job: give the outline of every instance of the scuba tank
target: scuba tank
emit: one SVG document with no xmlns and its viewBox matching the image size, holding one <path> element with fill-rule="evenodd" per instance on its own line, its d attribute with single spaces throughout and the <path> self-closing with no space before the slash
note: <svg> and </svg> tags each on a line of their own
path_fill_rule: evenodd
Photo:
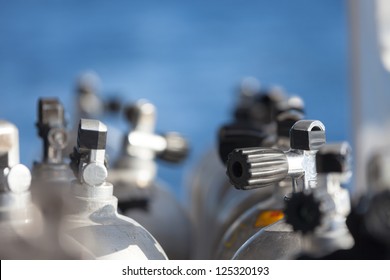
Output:
<svg viewBox="0 0 390 280">
<path fill-rule="evenodd" d="M 43 144 L 43 154 L 40 162 L 34 162 L 32 174 L 33 182 L 33 193 L 37 189 L 41 190 L 40 196 L 44 190 L 44 192 L 49 191 L 48 188 L 54 188 L 50 185 L 57 185 L 54 187 L 59 188 L 62 186 L 69 187 L 71 179 L 74 178 L 73 173 L 68 164 L 63 157 L 63 150 L 68 146 L 68 132 L 66 129 L 66 124 L 64 114 L 64 108 L 57 98 L 41 98 L 38 103 L 38 120 L 36 124 L 39 136 L 42 140 Z M 43 190 L 42 185 L 45 185 Z"/>
<path fill-rule="evenodd" d="M 225 168 L 220 159 L 219 155 L 222 150 L 214 147 L 204 154 L 192 173 L 187 188 L 188 196 L 190 200 L 190 211 L 192 218 L 196 225 L 195 228 L 198 229 L 203 227 L 199 224 L 203 222 L 205 217 L 214 213 L 212 209 L 207 208 L 212 207 L 216 204 L 214 202 L 218 200 L 218 193 L 214 193 L 215 186 L 224 185 L 229 185 L 225 175 Z M 260 90 L 260 84 L 258 80 L 252 77 L 250 77 L 243 80 L 240 87 L 240 94 L 238 103 L 233 113 L 234 123 L 242 119 L 246 119 L 250 114 L 248 109 L 252 104 L 256 104 L 259 102 L 255 102 L 255 96 L 257 96 Z M 195 243 L 195 249 L 200 248 Z M 205 201 L 210 200 L 210 203 Z"/>
<path fill-rule="evenodd" d="M 348 191 L 340 186 L 348 182 L 352 175 L 350 163 L 351 151 L 349 144 L 346 142 L 341 143 L 325 144 L 319 151 L 316 156 L 317 178 L 317 184 L 314 188 L 306 189 L 300 192 L 293 193 L 290 199 L 286 201 L 285 214 L 285 221 L 292 226 L 294 231 L 301 234 L 302 246 L 301 251 L 289 257 L 292 258 L 320 258 L 338 250 L 344 250 L 351 249 L 354 244 L 354 240 L 347 227 L 346 223 L 346 219 L 350 212 L 351 208 L 350 200 Z"/>
<path fill-rule="evenodd" d="M 317 152 L 325 142 L 325 127 L 320 121 L 300 120 L 293 125 L 290 131 L 290 151 L 284 151 L 266 148 L 255 148 L 237 149 L 230 154 L 227 164 L 227 171 L 230 179 L 235 187 L 247 190 L 264 187 L 277 183 L 290 177 L 293 191 L 294 192 L 315 187 L 316 183 L 316 174 L 315 156 Z M 283 220 L 279 221 L 263 228 L 245 242 L 235 254 L 232 259 L 284 259 L 301 249 L 301 240 L 298 234 L 294 232 L 292 227 Z"/>
<path fill-rule="evenodd" d="M 389 34 L 388 21 L 389 1 L 348 1 L 351 21 L 351 52 L 352 96 L 351 100 L 353 117 L 352 118 L 354 145 L 354 158 L 355 165 L 353 183 L 353 193 L 354 200 L 351 213 L 347 219 L 347 225 L 355 240 L 355 246 L 349 250 L 341 250 L 323 258 L 372 259 L 390 259 L 389 228 L 390 182 L 389 178 L 390 162 L 389 145 L 390 133 L 390 114 L 388 108 L 390 97 L 388 93 L 390 88 L 390 71 L 389 54 L 390 46 L 388 38 Z"/>
<path fill-rule="evenodd" d="M 256 197 L 259 200 L 271 195 L 270 190 L 256 190 L 250 195 L 236 190 L 232 188 L 224 172 L 218 168 L 219 172 L 214 172 L 217 168 L 210 166 L 212 162 L 215 166 L 221 166 L 217 159 L 213 160 L 210 155 L 205 161 L 206 165 L 203 174 L 199 168 L 194 182 L 198 182 L 197 185 L 192 185 L 193 195 L 193 208 L 195 212 L 194 218 L 197 229 L 196 239 L 194 245 L 196 249 L 195 258 L 208 259 L 213 257 L 215 247 L 224 232 L 227 228 L 242 212 L 255 203 Z M 273 144 L 269 140 L 275 132 L 275 117 L 284 106 L 288 103 L 286 98 L 279 88 L 272 88 L 269 90 L 263 90 L 242 91 L 241 99 L 235 111 L 235 119 L 233 123 L 222 126 L 218 135 L 218 154 L 222 162 L 226 162 L 227 156 L 229 152 L 238 147 L 265 146 L 269 146 Z"/>
<path fill-rule="evenodd" d="M 61 247 L 59 237 L 60 222 L 63 215 L 64 207 L 63 197 L 65 193 L 69 192 L 71 181 L 75 177 L 68 163 L 63 157 L 63 150 L 67 147 L 69 134 L 66 128 L 66 123 L 64 115 L 64 108 L 58 99 L 54 98 L 40 98 L 38 102 L 38 120 L 36 124 L 38 135 L 42 140 L 43 144 L 42 160 L 34 162 L 32 172 L 32 182 L 31 190 L 34 203 L 38 206 L 42 214 L 43 222 L 43 231 L 39 239 L 33 242 L 37 244 L 34 248 L 29 249 L 35 253 L 37 257 L 47 259 L 73 259 L 77 257 L 65 252 Z"/>
<path fill-rule="evenodd" d="M 191 225 L 188 215 L 175 197 L 163 183 L 156 181 L 157 165 L 155 161 L 156 157 L 167 162 L 178 163 L 182 161 L 187 157 L 189 149 L 186 139 L 177 133 L 171 132 L 161 135 L 155 133 L 156 110 L 154 105 L 144 100 L 142 100 L 130 105 L 125 108 L 125 117 L 133 127 L 124 138 L 122 149 L 122 154 L 114 164 L 108 179 L 116 185 L 114 192 L 119 201 L 118 207 L 121 213 L 136 220 L 141 224 L 160 242 L 170 259 L 190 259 L 190 237 Z"/>
<path fill-rule="evenodd" d="M 28 168 L 24 165 L 19 163 L 19 139 L 17 127 L 6 121 L 0 119 L 0 222 L 0 251 L 1 259 L 17 259 L 34 258 L 33 254 L 30 255 L 26 250 L 29 246 L 29 242 L 36 239 L 42 232 L 42 218 L 39 210 L 34 203 L 32 203 L 30 190 L 31 178 L 31 174 Z"/>
<path fill-rule="evenodd" d="M 217 259 L 231 259 L 235 253 L 243 244 L 247 240 L 258 231 L 262 228 L 271 224 L 283 218 L 284 198 L 287 193 L 292 191 L 291 180 L 283 180 L 273 185 L 269 186 L 269 188 L 273 187 L 273 192 L 271 196 L 266 199 L 260 201 L 244 212 L 232 223 L 223 235 L 218 244 L 214 258 Z M 294 110 L 291 110 L 281 113 L 277 117 L 277 134 L 278 136 L 273 147 L 285 150 L 289 150 L 289 131 L 295 122 L 303 118 L 303 114 L 301 112 Z"/>
<path fill-rule="evenodd" d="M 69 195 L 66 199 L 66 214 L 63 219 L 61 243 L 64 249 L 79 258 L 86 259 L 136 259 L 140 260 L 151 259 L 167 259 L 164 251 L 152 235 L 139 224 L 133 220 L 117 213 L 117 199 L 113 194 L 113 184 L 106 182 L 108 172 L 106 167 L 105 154 L 107 128 L 104 124 L 96 120 L 86 119 L 81 119 L 79 124 L 77 144 L 71 156 L 71 167 L 77 179 L 73 181 Z"/>
<path fill-rule="evenodd" d="M 264 188 L 254 189 L 250 191 L 243 191 L 230 186 L 224 192 L 220 200 L 213 223 L 214 227 L 212 250 L 214 254 L 224 234 L 232 223 L 243 213 L 259 202 L 271 199 L 273 192 L 273 188 Z M 265 147 L 276 147 L 285 150 L 289 149 L 289 142 L 286 138 L 286 133 L 297 120 L 302 119 L 302 107 L 296 108 L 296 102 L 298 99 L 300 106 L 303 102 L 300 98 L 295 96 L 288 98 L 286 97 L 278 102 L 276 107 L 277 111 L 272 114 L 278 114 L 273 117 L 273 122 L 272 124 L 274 132 L 268 135 L 258 146 Z M 243 143 L 245 143 L 244 148 L 249 146 L 249 142 L 246 139 L 248 135 L 244 135 L 252 132 L 250 130 L 241 132 Z M 240 147 L 239 142 L 235 142 L 235 147 Z M 287 109 L 291 114 L 285 114 Z M 258 132 L 263 132 L 259 128 Z M 278 121 L 279 115 L 281 119 Z"/>
</svg>

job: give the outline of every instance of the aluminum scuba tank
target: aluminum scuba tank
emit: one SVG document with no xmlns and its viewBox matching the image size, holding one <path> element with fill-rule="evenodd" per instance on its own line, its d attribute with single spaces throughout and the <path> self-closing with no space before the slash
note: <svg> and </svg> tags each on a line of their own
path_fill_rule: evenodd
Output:
<svg viewBox="0 0 390 280">
<path fill-rule="evenodd" d="M 19 141 L 18 130 L 16 126 L 4 120 L 0 120 L 0 221 L 0 254 L 2 259 L 32 257 L 24 251 L 28 245 L 29 241 L 35 240 L 42 232 L 42 219 L 40 211 L 32 201 L 30 192 L 31 174 L 28 168 L 24 165 L 19 163 Z"/>
<path fill-rule="evenodd" d="M 108 179 L 116 185 L 114 193 L 119 199 L 118 207 L 123 214 L 136 220 L 148 230 L 161 244 L 170 259 L 190 259 L 190 242 L 191 226 L 189 218 L 184 208 L 164 184 L 156 180 L 157 166 L 156 157 L 167 162 L 178 163 L 187 157 L 189 149 L 186 139 L 177 133 L 171 132 L 161 135 L 155 133 L 156 115 L 156 110 L 154 105 L 144 100 L 141 100 L 133 104 L 128 105 L 125 109 L 125 116 L 132 128 L 124 138 L 122 154 L 114 164 Z"/>
<path fill-rule="evenodd" d="M 283 218 L 284 198 L 287 193 L 291 191 L 292 186 L 291 182 L 288 178 L 268 187 L 273 189 L 273 194 L 268 198 L 260 201 L 244 212 L 232 223 L 223 235 L 218 244 L 214 257 L 216 259 L 231 259 L 235 253 L 248 239 L 262 228 L 267 226 Z M 303 114 L 300 112 L 295 110 L 291 110 L 279 114 L 277 117 L 277 134 L 278 136 L 273 147 L 283 150 L 287 150 L 290 148 L 289 141 L 289 131 L 295 122 L 303 118 Z"/>
<path fill-rule="evenodd" d="M 212 201 L 210 205 L 213 206 L 215 205 L 214 201 L 218 199 L 216 194 L 209 192 L 212 190 L 218 185 L 228 184 L 225 174 L 225 168 L 219 157 L 220 149 L 214 147 L 203 155 L 199 163 L 195 168 L 190 178 L 187 190 L 191 208 L 190 212 L 195 223 L 203 221 L 203 218 L 213 213 L 213 211 L 204 209 L 209 206 L 209 203 L 204 202 L 208 199 Z M 250 110 L 247 110 L 252 103 L 256 103 L 254 96 L 260 92 L 260 83 L 256 78 L 248 77 L 243 80 L 240 87 L 240 93 L 238 103 L 234 111 L 233 115 L 235 119 L 247 119 L 250 114 Z M 196 229 L 202 226 L 196 225 Z M 199 247 L 196 244 L 195 247 Z"/>
<path fill-rule="evenodd" d="M 33 162 L 31 190 L 33 201 L 39 208 L 42 214 L 43 224 L 43 231 L 38 240 L 34 240 L 34 247 L 30 246 L 30 251 L 35 252 L 34 258 L 53 259 L 72 259 L 77 258 L 63 250 L 60 245 L 59 235 L 60 222 L 64 211 L 63 207 L 64 203 L 63 198 L 64 193 L 69 192 L 71 182 L 75 177 L 69 166 L 69 162 L 63 158 L 63 150 L 67 147 L 69 139 L 69 133 L 66 128 L 64 109 L 59 100 L 55 98 L 40 98 L 38 102 L 37 120 L 36 125 L 38 132 L 38 136 L 42 139 L 43 147 L 41 160 Z"/>
<path fill-rule="evenodd" d="M 105 152 L 107 129 L 105 125 L 97 120 L 81 119 L 78 132 L 77 144 L 71 157 L 71 166 L 77 179 L 72 182 L 71 192 L 67 198 L 67 214 L 63 217 L 61 243 L 64 249 L 82 259 L 136 259 L 140 260 L 151 259 L 167 259 L 166 255 L 159 244 L 148 231 L 135 221 L 117 213 L 117 199 L 113 194 L 113 185 L 105 181 L 108 174 L 105 159 Z"/>
<path fill-rule="evenodd" d="M 271 199 L 274 194 L 273 188 L 264 188 L 254 189 L 250 191 L 243 191 L 230 186 L 230 188 L 226 189 L 216 213 L 214 232 L 214 242 L 212 246 L 214 255 L 224 234 L 233 223 L 243 213 L 259 202 Z M 303 104 L 303 101 L 298 97 L 294 96 L 289 98 L 281 99 L 277 107 L 277 110 L 273 125 L 275 132 L 267 136 L 267 138 L 258 146 L 268 147 L 270 146 L 284 150 L 289 149 L 289 137 L 288 139 L 289 130 L 296 121 L 302 119 L 303 115 L 301 114 L 302 108 L 300 105 L 298 111 L 295 105 L 299 100 L 299 105 Z M 242 134 L 242 139 L 246 139 L 246 136 Z M 237 142 L 235 147 L 239 147 L 239 143 Z M 284 110 L 289 110 L 286 115 Z M 278 121 L 279 116 L 282 118 Z M 245 144 L 249 144 L 245 140 Z M 276 215 L 275 211 L 273 214 Z M 247 147 L 248 145 L 243 146 Z M 234 253 L 235 251 L 230 252 Z"/>
<path fill-rule="evenodd" d="M 235 206 L 240 205 L 253 205 L 255 195 L 250 196 L 244 193 L 233 189 L 221 168 L 215 168 L 222 165 L 217 160 L 213 160 L 211 156 L 205 161 L 209 168 L 200 169 L 194 179 L 204 176 L 205 178 L 192 181 L 198 183 L 192 185 L 194 201 L 197 205 L 192 206 L 196 213 L 194 218 L 197 229 L 197 237 L 194 243 L 196 249 L 195 258 L 208 259 L 213 257 L 213 251 L 215 248 L 215 244 L 221 236 L 221 233 L 240 215 L 241 208 Z M 279 89 L 275 88 L 270 90 L 253 92 L 250 94 L 242 94 L 240 102 L 235 111 L 235 122 L 221 127 L 219 134 L 218 153 L 222 161 L 226 161 L 227 154 L 233 149 L 242 146 L 255 146 L 271 145 L 271 142 L 265 144 L 270 135 L 275 134 L 275 116 L 282 107 L 281 104 L 285 104 L 287 100 L 284 95 Z M 270 190 L 255 190 L 258 197 L 264 197 L 272 195 Z M 216 166 L 209 166 L 213 163 Z M 220 173 L 212 172 L 216 170 Z"/>
<path fill-rule="evenodd" d="M 316 174 L 315 156 L 317 152 L 325 142 L 325 127 L 320 121 L 302 120 L 295 123 L 290 131 L 290 150 L 285 152 L 276 149 L 258 148 L 237 149 L 230 154 L 227 167 L 229 177 L 236 187 L 244 189 L 250 189 L 268 186 L 286 179 L 286 177 L 290 177 L 292 185 L 293 192 L 309 189 L 316 186 Z M 301 249 L 301 239 L 299 235 L 293 231 L 293 228 L 283 219 L 262 229 L 246 241 L 234 255 L 232 259 L 285 259 Z"/>
<path fill-rule="evenodd" d="M 350 165 L 351 149 L 347 142 L 328 144 L 324 145 L 319 151 L 316 156 L 316 165 L 318 174 L 317 179 L 317 185 L 313 188 L 293 193 L 290 199 L 286 201 L 285 214 L 285 221 L 293 227 L 294 231 L 301 233 L 302 246 L 301 251 L 291 256 L 289 258 L 304 257 L 320 258 L 338 250 L 344 250 L 351 249 L 354 244 L 353 238 L 346 225 L 346 219 L 349 214 L 351 209 L 351 205 L 348 191 L 340 186 L 341 184 L 346 183 L 350 180 L 352 174 Z"/>
<path fill-rule="evenodd" d="M 64 108 L 57 98 L 41 98 L 38 103 L 38 120 L 36 124 L 39 137 L 42 138 L 43 146 L 43 155 L 40 162 L 34 162 L 32 174 L 33 182 L 34 187 L 33 187 L 32 191 L 41 191 L 40 196 L 45 192 L 49 191 L 48 188 L 53 188 L 53 184 L 57 188 L 66 187 L 70 187 L 70 183 L 74 176 L 72 171 L 69 166 L 69 163 L 64 160 L 63 155 L 63 150 L 68 146 L 68 132 L 66 129 L 66 124 L 64 114 Z"/>
</svg>

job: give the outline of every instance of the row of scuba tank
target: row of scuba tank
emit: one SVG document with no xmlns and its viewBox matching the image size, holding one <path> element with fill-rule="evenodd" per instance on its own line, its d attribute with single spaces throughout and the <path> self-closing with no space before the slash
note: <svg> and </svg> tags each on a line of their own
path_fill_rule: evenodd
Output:
<svg viewBox="0 0 390 280">
<path fill-rule="evenodd" d="M 177 163 L 183 162 L 189 152 L 189 145 L 183 136 L 175 132 L 155 134 L 156 109 L 149 101 L 140 100 L 122 107 L 120 102 L 104 102 L 97 95 L 89 77 L 82 77 L 77 86 L 78 108 L 76 129 L 68 130 L 65 119 L 65 110 L 58 98 L 41 98 L 38 103 L 36 128 L 43 144 L 42 159 L 33 163 L 32 172 L 19 162 L 18 128 L 8 121 L 0 121 L 0 259 L 288 259 L 305 258 L 364 259 L 388 259 L 390 242 L 389 209 L 390 192 L 386 188 L 363 196 L 360 203 L 352 203 L 346 185 L 351 178 L 351 148 L 347 142 L 326 143 L 325 125 L 320 120 L 305 120 L 303 100 L 297 96 L 289 96 L 279 88 L 262 89 L 254 85 L 253 78 L 245 80 L 241 87 L 239 99 L 234 109 L 232 121 L 220 127 L 216 147 L 207 152 L 194 170 L 185 187 L 189 199 L 186 204 L 179 201 L 166 185 L 156 178 L 157 168 L 156 159 Z M 103 108 L 121 111 L 130 125 L 119 149 L 107 137 L 110 127 L 98 120 Z M 113 162 L 107 162 L 109 147 L 120 150 Z"/>
</svg>

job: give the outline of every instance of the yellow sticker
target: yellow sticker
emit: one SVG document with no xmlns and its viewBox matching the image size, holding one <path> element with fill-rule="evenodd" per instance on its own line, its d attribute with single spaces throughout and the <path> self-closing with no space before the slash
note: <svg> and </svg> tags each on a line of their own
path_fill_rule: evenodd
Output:
<svg viewBox="0 0 390 280">
<path fill-rule="evenodd" d="M 256 229 L 257 228 L 260 227 L 264 227 L 276 222 L 280 220 L 284 217 L 284 215 L 283 211 L 279 210 L 265 210 L 267 211 L 262 211 L 257 217 L 255 224 Z"/>
</svg>

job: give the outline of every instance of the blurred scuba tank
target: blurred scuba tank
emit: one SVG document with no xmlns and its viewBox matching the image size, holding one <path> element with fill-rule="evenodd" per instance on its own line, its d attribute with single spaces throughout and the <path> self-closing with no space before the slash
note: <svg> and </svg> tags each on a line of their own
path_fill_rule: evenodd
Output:
<svg viewBox="0 0 390 280">
<path fill-rule="evenodd" d="M 291 185 L 293 192 L 300 192 L 315 187 L 317 183 L 317 177 L 315 159 L 316 154 L 321 147 L 325 144 L 325 127 L 320 121 L 300 120 L 293 125 L 290 131 L 290 151 L 284 151 L 266 148 L 256 148 L 238 149 L 231 153 L 227 165 L 228 175 L 234 186 L 247 190 L 272 185 L 287 179 L 287 177 L 291 178 Z M 265 227 L 259 231 L 245 242 L 234 255 L 232 259 L 285 259 L 293 255 L 301 249 L 302 243 L 299 234 L 295 233 L 290 225 L 289 226 L 284 219 Z"/>
<path fill-rule="evenodd" d="M 355 240 L 353 249 L 335 252 L 326 258 L 371 259 L 390 259 L 390 226 L 389 222 L 390 188 L 389 172 L 390 166 L 389 142 L 390 138 L 390 112 L 388 108 L 390 101 L 389 91 L 390 87 L 390 63 L 389 19 L 390 5 L 389 1 L 383 0 L 365 1 L 361 0 L 355 1 L 349 0 L 348 7 L 350 22 L 351 55 L 350 63 L 352 87 L 351 103 L 353 115 L 352 119 L 354 144 L 354 162 L 353 193 L 354 201 L 351 213 L 347 219 L 347 225 Z"/>
<path fill-rule="evenodd" d="M 216 208 L 213 231 L 213 243 L 211 247 L 214 255 L 224 234 L 239 216 L 256 204 L 262 201 L 267 201 L 271 199 L 274 193 L 273 188 L 263 188 L 253 189 L 249 191 L 244 191 L 235 188 L 230 185 L 221 196 L 218 207 Z M 273 118 L 272 125 L 274 132 L 267 135 L 263 142 L 257 146 L 263 147 L 273 147 L 285 150 L 289 150 L 289 130 L 295 122 L 303 118 L 302 112 L 303 108 L 303 101 L 298 97 L 295 96 L 278 99 L 275 115 Z M 249 145 L 249 141 L 245 141 L 248 135 L 247 132 L 251 133 L 250 130 L 241 132 L 244 148 Z M 234 147 L 240 147 L 238 139 Z M 296 104 L 300 104 L 297 109 Z M 263 132 L 259 128 L 258 132 Z M 231 251 L 233 254 L 235 251 Z"/>
<path fill-rule="evenodd" d="M 69 139 L 69 133 L 66 128 L 65 114 L 63 106 L 57 98 L 41 98 L 38 102 L 37 120 L 36 125 L 38 131 L 38 135 L 42 140 L 43 147 L 42 152 L 42 157 L 40 161 L 35 161 L 33 165 L 31 190 L 33 201 L 39 208 L 42 214 L 43 224 L 43 231 L 39 238 L 33 242 L 27 250 L 34 254 L 33 258 L 52 259 L 72 259 L 76 257 L 69 254 L 62 249 L 60 245 L 59 235 L 60 222 L 63 215 L 64 196 L 70 189 L 71 181 L 75 178 L 67 160 L 63 156 L 63 151 L 67 147 Z"/>
<path fill-rule="evenodd" d="M 108 179 L 116 185 L 114 193 L 119 200 L 118 207 L 122 214 L 134 219 L 146 228 L 161 244 L 170 259 L 190 259 L 191 226 L 189 217 L 184 208 L 177 199 L 163 183 L 156 181 L 157 167 L 156 158 L 172 163 L 179 163 L 187 157 L 189 150 L 187 140 L 175 131 L 160 135 L 155 133 L 156 117 L 156 107 L 143 99 L 135 103 L 128 105 L 125 109 L 125 116 L 131 127 L 129 133 L 125 135 L 122 148 L 122 154 L 114 164 Z"/>
<path fill-rule="evenodd" d="M 276 131 L 275 118 L 278 113 L 287 107 L 289 99 L 285 97 L 281 89 L 275 87 L 268 90 L 261 89 L 252 79 L 245 79 L 241 88 L 240 100 L 234 112 L 235 120 L 230 124 L 221 127 L 218 137 L 218 151 L 212 151 L 202 161 L 192 178 L 191 191 L 193 216 L 197 229 L 197 237 L 194 243 L 196 249 L 195 258 L 208 259 L 212 257 L 215 245 L 221 234 L 241 213 L 237 204 L 246 205 L 253 205 L 256 196 L 265 197 L 272 195 L 269 190 L 255 190 L 256 194 L 249 195 L 233 189 L 226 176 L 222 162 L 226 162 L 228 153 L 235 148 L 257 146 L 270 146 L 274 140 Z M 214 157 L 220 156 L 220 161 Z M 296 106 L 303 107 L 302 103 Z"/>
<path fill-rule="evenodd" d="M 253 235 L 262 228 L 267 226 L 283 218 L 284 198 L 287 193 L 291 192 L 291 180 L 288 179 L 269 186 L 269 188 L 273 188 L 273 192 L 271 196 L 263 200 L 259 201 L 247 210 L 242 213 L 234 222 L 230 222 L 230 226 L 224 233 L 222 237 L 216 239 L 218 243 L 215 252 L 214 259 L 231 259 L 237 250 Z M 273 147 L 283 150 L 287 150 L 290 148 L 289 141 L 289 132 L 294 123 L 303 118 L 303 114 L 295 109 L 280 113 L 277 117 L 277 138 Z"/>
<path fill-rule="evenodd" d="M 117 126 L 119 114 L 122 110 L 122 97 L 116 94 L 113 94 L 102 92 L 102 82 L 100 77 L 95 71 L 87 71 L 80 74 L 77 79 L 75 87 L 74 104 L 75 109 L 70 126 L 69 142 L 74 144 L 77 138 L 79 120 L 82 118 L 103 120 L 106 124 L 110 132 L 107 136 L 108 137 L 106 149 L 107 158 L 116 158 L 120 151 L 121 130 Z M 70 154 L 73 148 L 70 144 L 66 150 L 66 154 Z"/>
<path fill-rule="evenodd" d="M 31 240 L 35 240 L 42 232 L 42 219 L 40 211 L 32 201 L 30 192 L 31 174 L 28 168 L 19 162 L 19 141 L 18 130 L 16 126 L 4 120 L 0 120 L 0 221 L 0 251 L 1 259 L 23 259 L 33 257 L 33 255 L 27 254 L 25 250 Z"/>
<path fill-rule="evenodd" d="M 57 98 L 41 98 L 38 103 L 38 120 L 36 124 L 38 131 L 38 136 L 42 139 L 43 145 L 43 154 L 40 162 L 34 162 L 32 173 L 33 185 L 32 192 L 39 192 L 38 195 L 42 196 L 45 192 L 50 191 L 48 188 L 53 188 L 70 187 L 70 183 L 74 176 L 72 171 L 69 166 L 69 163 L 64 160 L 63 155 L 63 150 L 68 146 L 69 134 L 66 127 L 64 108 Z"/>
<path fill-rule="evenodd" d="M 224 185 L 229 185 L 225 175 L 225 167 L 219 157 L 220 152 L 220 148 L 212 148 L 204 154 L 192 173 L 187 186 L 187 191 L 190 202 L 190 212 L 198 230 L 201 226 L 201 225 L 197 223 L 203 222 L 204 217 L 213 213 L 212 209 L 206 209 L 209 204 L 212 208 L 215 203 L 212 202 L 219 200 L 217 192 L 213 193 L 215 186 Z M 240 119 L 247 119 L 247 115 L 249 115 L 249 110 L 244 110 L 249 107 L 254 99 L 254 95 L 258 93 L 260 89 L 260 84 L 257 79 L 250 77 L 243 80 L 241 84 L 239 100 L 234 113 L 233 114 L 234 117 Z M 210 203 L 206 203 L 206 200 L 210 200 Z M 197 249 L 198 245 L 194 244 Z"/>
<path fill-rule="evenodd" d="M 133 220 L 117 213 L 117 199 L 113 194 L 113 185 L 105 181 L 108 174 L 106 166 L 105 154 L 107 127 L 97 120 L 81 119 L 78 132 L 77 144 L 71 157 L 71 166 L 77 179 L 72 182 L 71 191 L 66 199 L 66 213 L 62 222 L 62 234 L 61 243 L 64 249 L 79 258 L 86 259 L 133 259 L 137 260 L 154 259 L 163 259 L 167 258 L 162 248 L 152 235 L 139 224 Z"/>
</svg>

